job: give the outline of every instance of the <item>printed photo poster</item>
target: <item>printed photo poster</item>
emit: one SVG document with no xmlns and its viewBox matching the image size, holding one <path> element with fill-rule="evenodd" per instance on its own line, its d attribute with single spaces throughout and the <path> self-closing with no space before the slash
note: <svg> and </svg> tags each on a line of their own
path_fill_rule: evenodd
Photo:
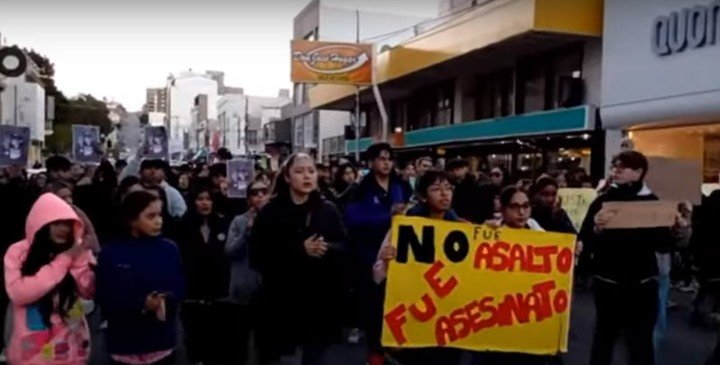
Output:
<svg viewBox="0 0 720 365">
<path fill-rule="evenodd" d="M 571 305 L 575 235 L 492 227 L 412 217 L 397 216 L 392 219 L 391 244 L 397 248 L 396 260 L 389 263 L 384 308 L 382 342 L 384 346 L 398 348 L 447 347 L 477 351 L 492 351 L 548 355 L 567 352 Z"/>
<path fill-rule="evenodd" d="M 235 159 L 227 162 L 228 192 L 228 196 L 234 198 L 246 198 L 248 185 L 254 180 L 255 176 L 254 165 L 254 161 L 249 159 Z"/>
<path fill-rule="evenodd" d="M 148 126 L 144 128 L 145 133 L 142 157 L 145 159 L 158 159 L 167 160 L 169 153 L 169 145 L 168 136 L 165 127 L 158 127 Z"/>
<path fill-rule="evenodd" d="M 100 139 L 100 130 L 98 126 L 84 125 L 72 125 L 73 151 L 73 156 L 75 161 L 80 163 L 95 164 L 99 164 L 103 156 L 103 152 L 101 148 Z"/>
<path fill-rule="evenodd" d="M 27 166 L 30 141 L 30 129 L 27 127 L 23 127 L 4 125 L 0 125 L 0 166 L 10 166 L 14 165 L 23 167 Z"/>
</svg>

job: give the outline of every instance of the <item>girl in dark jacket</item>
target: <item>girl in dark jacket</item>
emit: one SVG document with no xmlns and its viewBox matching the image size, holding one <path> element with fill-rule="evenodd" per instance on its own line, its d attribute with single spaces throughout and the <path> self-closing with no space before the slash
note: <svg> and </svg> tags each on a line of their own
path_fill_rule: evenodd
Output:
<svg viewBox="0 0 720 365">
<path fill-rule="evenodd" d="M 185 282 L 180 255 L 176 244 L 162 236 L 162 202 L 157 196 L 145 191 L 137 191 L 127 195 L 123 201 L 121 209 L 123 220 L 127 225 L 127 232 L 124 239 L 109 243 L 101 252 L 97 270 L 97 300 L 107 321 L 106 338 L 107 348 L 115 364 L 174 364 L 177 333 L 176 324 L 177 305 L 184 298 Z"/>
<path fill-rule="evenodd" d="M 321 199 L 317 187 L 317 172 L 312 158 L 305 154 L 295 154 L 286 161 L 275 181 L 272 199 L 258 214 L 255 220 L 249 248 L 250 266 L 259 272 L 263 279 L 259 294 L 260 322 L 257 337 L 261 351 L 261 363 L 267 363 L 288 356 L 294 356 L 299 346 L 302 350 L 302 365 L 322 364 L 330 345 L 341 339 L 342 300 L 345 288 L 343 252 L 345 248 L 346 237 L 339 214 L 334 205 Z"/>
<path fill-rule="evenodd" d="M 227 358 L 231 349 L 236 349 L 223 331 L 218 331 L 218 324 L 228 324 L 239 315 L 227 299 L 229 286 L 230 262 L 225 253 L 225 245 L 229 224 L 228 220 L 218 214 L 211 198 L 212 186 L 208 185 L 199 186 L 190 194 L 189 209 L 178 228 L 176 242 L 178 243 L 185 267 L 188 286 L 186 301 L 182 303 L 181 319 L 183 323 L 188 356 L 193 363 L 214 364 L 236 363 Z"/>
</svg>

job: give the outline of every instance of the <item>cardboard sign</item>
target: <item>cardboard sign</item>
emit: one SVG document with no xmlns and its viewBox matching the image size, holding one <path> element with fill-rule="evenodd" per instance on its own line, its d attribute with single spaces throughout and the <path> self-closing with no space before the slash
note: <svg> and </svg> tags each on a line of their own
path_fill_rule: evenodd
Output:
<svg viewBox="0 0 720 365">
<path fill-rule="evenodd" d="M 674 225 L 676 216 L 678 211 L 678 203 L 671 201 L 641 201 L 637 202 L 604 202 L 602 210 L 612 215 L 612 217 L 606 228 L 609 229 L 643 228 L 670 227 Z"/>
<path fill-rule="evenodd" d="M 579 232 L 590 205 L 597 196 L 597 191 L 589 188 L 562 188 L 558 190 L 558 197 L 562 203 L 562 207 L 567 213 L 577 232 Z"/>
<path fill-rule="evenodd" d="M 391 242 L 397 249 L 397 259 L 389 264 L 383 323 L 382 341 L 384 346 L 406 348 L 429 347 L 451 347 L 470 350 L 554 354 L 567 351 L 575 240 L 574 235 L 503 228 L 495 229 L 485 226 L 399 216 L 392 220 Z"/>
<path fill-rule="evenodd" d="M 103 154 L 100 143 L 100 130 L 98 126 L 82 125 L 72 125 L 73 151 L 73 157 L 76 162 L 82 163 L 99 164 L 102 158 Z"/>
<path fill-rule="evenodd" d="M 675 159 L 652 156 L 648 157 L 649 165 L 648 172 L 645 181 L 652 190 L 661 200 L 679 202 L 684 201 L 688 201 L 695 205 L 701 204 L 703 177 L 701 161 L 686 159 Z"/>
<path fill-rule="evenodd" d="M 165 127 L 158 127 L 146 126 L 144 130 L 145 135 L 142 153 L 142 157 L 146 159 L 160 159 L 167 160 L 169 152 L 168 143 L 168 138 Z"/>
<path fill-rule="evenodd" d="M 6 125 L 0 125 L 0 167 L 9 166 L 13 165 L 23 167 L 27 166 L 30 141 L 30 129 L 27 127 L 22 127 Z"/>
<path fill-rule="evenodd" d="M 227 162 L 227 174 L 229 186 L 228 187 L 228 196 L 234 198 L 247 198 L 247 189 L 249 185 L 255 178 L 254 161 L 249 159 L 235 159 Z"/>
</svg>

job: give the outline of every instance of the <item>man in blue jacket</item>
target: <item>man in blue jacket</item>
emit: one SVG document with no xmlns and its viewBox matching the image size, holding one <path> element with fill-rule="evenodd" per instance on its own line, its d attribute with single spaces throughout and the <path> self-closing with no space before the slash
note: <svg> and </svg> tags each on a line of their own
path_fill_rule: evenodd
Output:
<svg viewBox="0 0 720 365">
<path fill-rule="evenodd" d="M 390 228 L 392 215 L 403 211 L 410 196 L 403 188 L 402 181 L 393 171 L 393 150 L 388 143 L 378 143 L 369 147 L 365 153 L 369 163 L 370 171 L 362 180 L 345 212 L 345 220 L 351 239 L 351 250 L 356 262 L 356 293 L 360 303 L 360 311 L 363 316 L 362 321 L 366 331 L 371 365 L 381 357 L 380 335 L 382 326 L 382 293 L 372 280 L 372 268 L 383 240 Z"/>
</svg>

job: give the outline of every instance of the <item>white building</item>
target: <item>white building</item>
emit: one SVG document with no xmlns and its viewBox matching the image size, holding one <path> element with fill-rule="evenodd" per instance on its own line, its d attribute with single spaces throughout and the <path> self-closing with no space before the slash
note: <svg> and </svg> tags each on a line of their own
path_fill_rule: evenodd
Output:
<svg viewBox="0 0 720 365">
<path fill-rule="evenodd" d="M 192 110 L 195 105 L 195 100 L 198 95 L 207 95 L 208 99 L 207 118 L 210 122 L 217 119 L 217 109 L 216 104 L 218 97 L 218 84 L 211 76 L 190 71 L 186 71 L 178 74 L 169 76 L 167 82 L 169 105 L 169 110 L 168 127 L 170 134 L 171 144 L 180 141 L 185 148 L 199 149 L 198 143 L 197 132 L 200 125 L 193 125 Z"/>
<path fill-rule="evenodd" d="M 43 88 L 40 84 L 25 81 L 24 77 L 19 78 L 9 78 L 5 79 L 6 88 L 2 93 L 2 124 L 30 127 L 31 140 L 45 142 L 45 92 Z"/>
<path fill-rule="evenodd" d="M 379 52 L 389 48 L 415 35 L 415 26 L 425 20 L 425 18 L 326 6 L 322 0 L 314 0 L 294 18 L 294 39 L 315 40 L 337 42 L 356 42 L 358 38 L 362 42 L 375 43 Z M 333 138 L 341 138 L 344 134 L 344 127 L 351 122 L 352 114 L 348 112 L 336 112 L 314 111 L 310 108 L 308 100 L 308 89 L 312 86 L 295 83 L 293 97 L 294 110 L 292 111 L 293 149 L 309 153 L 319 159 L 324 155 L 322 140 Z"/>
<path fill-rule="evenodd" d="M 247 124 L 246 119 L 247 97 L 242 94 L 230 94 L 221 96 L 218 100 L 217 105 L 218 120 L 217 124 L 221 138 L 220 139 L 221 144 L 228 149 L 235 155 L 242 155 L 246 153 L 245 136 L 245 131 Z"/>
</svg>

